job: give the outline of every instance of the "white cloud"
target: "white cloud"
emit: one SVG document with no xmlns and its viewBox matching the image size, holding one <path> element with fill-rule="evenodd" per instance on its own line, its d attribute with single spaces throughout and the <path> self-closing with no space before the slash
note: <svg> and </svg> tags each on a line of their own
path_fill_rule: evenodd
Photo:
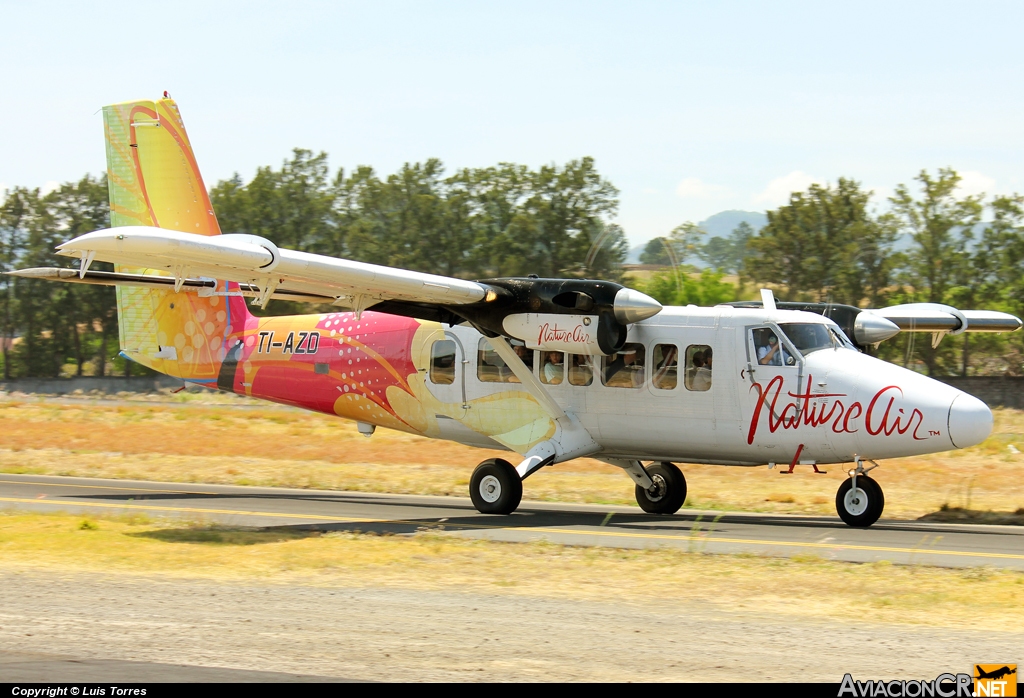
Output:
<svg viewBox="0 0 1024 698">
<path fill-rule="evenodd" d="M 60 183 L 54 180 L 50 180 L 43 184 L 40 188 L 40 195 L 46 196 L 45 195 L 57 190 L 61 187 Z"/>
<path fill-rule="evenodd" d="M 3 196 L 4 192 L 10 189 L 9 185 L 5 182 L 0 181 L 0 196 Z"/>
<path fill-rule="evenodd" d="M 786 175 L 772 180 L 762 192 L 754 197 L 753 203 L 768 208 L 772 208 L 786 204 L 789 200 L 791 193 L 806 190 L 812 183 L 824 184 L 824 181 L 800 171 L 794 171 Z"/>
<path fill-rule="evenodd" d="M 964 171 L 959 173 L 961 177 L 961 181 L 958 185 L 958 190 L 965 195 L 976 195 L 980 194 L 991 193 L 997 182 L 992 178 L 988 177 L 977 171 Z"/>
<path fill-rule="evenodd" d="M 697 178 L 685 178 L 677 185 L 676 190 L 677 195 L 683 198 L 707 200 L 725 198 L 731 195 L 730 189 L 724 186 L 706 183 Z"/>
</svg>

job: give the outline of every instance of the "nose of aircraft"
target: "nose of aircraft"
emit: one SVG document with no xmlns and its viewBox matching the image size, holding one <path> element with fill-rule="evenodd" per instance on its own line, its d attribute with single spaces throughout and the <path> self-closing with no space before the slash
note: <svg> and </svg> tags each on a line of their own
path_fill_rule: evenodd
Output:
<svg viewBox="0 0 1024 698">
<path fill-rule="evenodd" d="M 987 405 L 979 399 L 965 393 L 961 393 L 955 397 L 950 406 L 948 421 L 948 432 L 953 445 L 959 448 L 964 448 L 978 444 L 985 440 L 991 433 L 993 426 L 993 416 Z"/>
</svg>

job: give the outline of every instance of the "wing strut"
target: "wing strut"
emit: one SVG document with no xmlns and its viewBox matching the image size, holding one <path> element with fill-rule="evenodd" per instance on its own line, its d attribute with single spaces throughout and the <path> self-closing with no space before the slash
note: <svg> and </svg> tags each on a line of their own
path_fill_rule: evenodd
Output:
<svg viewBox="0 0 1024 698">
<path fill-rule="evenodd" d="M 515 468 L 523 480 L 541 467 L 595 453 L 602 449 L 575 415 L 564 411 L 510 346 L 503 336 L 487 339 L 495 351 L 505 362 L 526 389 L 534 396 L 549 415 L 556 420 L 556 432 L 551 438 L 537 444 L 523 455 L 525 459 Z"/>
<path fill-rule="evenodd" d="M 566 414 L 553 398 L 511 347 L 503 336 L 494 338 L 487 338 L 490 344 L 527 390 L 537 399 L 548 414 L 554 419 L 565 422 L 569 421 Z"/>
</svg>

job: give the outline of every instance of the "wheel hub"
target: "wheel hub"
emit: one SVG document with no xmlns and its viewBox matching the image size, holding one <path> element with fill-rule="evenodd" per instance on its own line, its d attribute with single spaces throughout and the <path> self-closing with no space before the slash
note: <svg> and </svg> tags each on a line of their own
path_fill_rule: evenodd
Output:
<svg viewBox="0 0 1024 698">
<path fill-rule="evenodd" d="M 651 478 L 653 484 L 647 491 L 647 496 L 650 501 L 655 502 L 660 501 L 666 495 L 668 487 L 665 478 L 659 474 L 654 474 Z"/>
<path fill-rule="evenodd" d="M 854 516 L 859 516 L 863 514 L 867 511 L 869 504 L 867 493 L 860 486 L 849 490 L 845 495 L 843 501 L 844 506 L 847 512 Z"/>
<path fill-rule="evenodd" d="M 482 498 L 488 503 L 494 503 L 501 497 L 501 483 L 494 475 L 487 475 L 480 481 L 479 491 Z"/>
</svg>

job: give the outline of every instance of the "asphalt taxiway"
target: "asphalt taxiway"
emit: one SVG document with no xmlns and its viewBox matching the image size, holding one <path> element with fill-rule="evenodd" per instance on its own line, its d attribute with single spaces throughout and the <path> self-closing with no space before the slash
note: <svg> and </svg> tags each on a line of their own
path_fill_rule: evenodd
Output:
<svg viewBox="0 0 1024 698">
<path fill-rule="evenodd" d="M 443 530 L 461 536 L 515 542 L 541 540 L 570 545 L 629 548 L 672 547 L 707 553 L 749 553 L 774 556 L 813 554 L 824 558 L 857 562 L 888 560 L 896 563 L 957 567 L 988 566 L 1024 570 L 1024 527 L 926 523 L 883 519 L 868 529 L 851 529 L 833 517 L 683 511 L 673 516 L 648 516 L 635 507 L 526 502 L 511 516 L 480 515 L 466 498 L 413 496 L 329 491 L 1 474 L 0 479 L 0 508 L 40 511 L 143 513 L 233 526 L 362 531 L 403 535 L 426 529 Z"/>
</svg>

